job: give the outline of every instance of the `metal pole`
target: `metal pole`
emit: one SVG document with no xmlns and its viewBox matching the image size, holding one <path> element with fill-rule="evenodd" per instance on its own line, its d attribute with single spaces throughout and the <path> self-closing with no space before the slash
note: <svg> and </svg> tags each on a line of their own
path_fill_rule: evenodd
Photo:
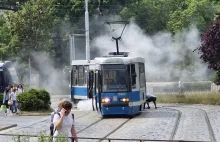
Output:
<svg viewBox="0 0 220 142">
<path fill-rule="evenodd" d="M 28 61 L 29 69 L 29 89 L 31 86 L 31 62 L 30 57 Z"/>
<path fill-rule="evenodd" d="M 85 28 L 86 42 L 86 60 L 90 60 L 90 45 L 89 42 L 90 44 L 89 37 L 89 19 L 88 4 L 88 0 L 85 0 Z"/>
<path fill-rule="evenodd" d="M 69 35 L 69 40 L 70 44 L 69 42 L 70 46 L 69 44 L 70 52 L 70 64 L 71 66 L 72 60 L 75 60 L 75 48 L 74 39 L 74 35 Z"/>
<path fill-rule="evenodd" d="M 116 42 L 117 54 L 118 56 L 119 54 L 119 50 L 118 43 L 118 39 L 117 37 Z"/>
<path fill-rule="evenodd" d="M 69 35 L 69 43 L 70 57 L 70 65 L 71 67 L 72 59 L 72 35 Z"/>
<path fill-rule="evenodd" d="M 76 56 L 75 58 L 76 55 L 75 46 L 75 36 L 73 34 L 72 39 L 72 59 L 75 60 L 76 60 Z"/>
</svg>

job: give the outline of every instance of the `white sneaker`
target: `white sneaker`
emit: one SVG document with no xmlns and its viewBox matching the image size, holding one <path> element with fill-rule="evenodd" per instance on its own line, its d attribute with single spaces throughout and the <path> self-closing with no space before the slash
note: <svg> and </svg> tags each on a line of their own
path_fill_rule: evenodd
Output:
<svg viewBox="0 0 220 142">
<path fill-rule="evenodd" d="M 7 116 L 7 113 L 5 113 L 5 116 Z"/>
</svg>

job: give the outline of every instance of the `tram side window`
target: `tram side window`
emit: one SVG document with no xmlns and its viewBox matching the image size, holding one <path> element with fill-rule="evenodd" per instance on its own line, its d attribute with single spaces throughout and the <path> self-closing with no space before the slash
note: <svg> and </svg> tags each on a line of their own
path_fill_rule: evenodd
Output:
<svg viewBox="0 0 220 142">
<path fill-rule="evenodd" d="M 87 73 L 88 75 L 88 66 L 84 66 L 84 84 L 87 84 L 88 77 Z"/>
<path fill-rule="evenodd" d="M 83 66 L 78 66 L 78 85 L 80 86 L 84 85 L 84 70 Z"/>
<path fill-rule="evenodd" d="M 144 63 L 139 63 L 139 73 L 140 77 L 139 75 L 140 79 L 140 87 L 142 88 L 146 86 L 145 75 L 145 70 Z"/>
<path fill-rule="evenodd" d="M 73 86 L 77 85 L 78 81 L 78 70 L 77 66 L 73 66 L 72 73 L 72 85 L 75 85 Z"/>
<path fill-rule="evenodd" d="M 132 84 L 132 88 L 136 88 L 136 75 L 135 68 L 135 64 L 131 64 L 131 70 Z"/>
</svg>

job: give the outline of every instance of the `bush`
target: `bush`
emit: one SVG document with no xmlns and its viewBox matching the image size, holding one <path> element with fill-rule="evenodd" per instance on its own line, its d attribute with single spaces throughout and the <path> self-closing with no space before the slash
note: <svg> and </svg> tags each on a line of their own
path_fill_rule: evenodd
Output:
<svg viewBox="0 0 220 142">
<path fill-rule="evenodd" d="M 30 89 L 28 92 L 36 96 L 40 95 L 39 94 L 39 92 L 35 89 Z"/>
<path fill-rule="evenodd" d="M 24 92 L 18 95 L 17 98 L 18 103 L 20 103 L 20 109 L 23 111 L 33 111 L 44 110 L 48 110 L 50 107 L 50 94 L 45 90 L 41 90 L 37 91 L 36 89 L 32 89 L 27 92 Z"/>
<path fill-rule="evenodd" d="M 42 89 L 43 90 L 39 90 L 38 93 L 37 98 L 43 101 L 44 105 L 45 110 L 46 109 L 49 109 L 51 104 L 50 97 L 50 95 L 46 90 Z"/>
<path fill-rule="evenodd" d="M 0 94 L 0 107 L 3 103 L 3 94 Z"/>
</svg>

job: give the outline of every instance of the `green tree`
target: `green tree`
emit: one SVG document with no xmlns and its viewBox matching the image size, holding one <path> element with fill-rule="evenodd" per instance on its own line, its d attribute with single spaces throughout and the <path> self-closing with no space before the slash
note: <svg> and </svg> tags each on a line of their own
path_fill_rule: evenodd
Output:
<svg viewBox="0 0 220 142">
<path fill-rule="evenodd" d="M 1 14 L 3 15 L 0 15 L 0 58 L 1 60 L 5 60 L 12 55 L 10 51 L 12 51 L 12 49 L 10 47 L 10 42 L 12 38 L 12 37 L 9 27 L 9 23 L 7 21 L 7 16 L 5 14 Z"/>
<path fill-rule="evenodd" d="M 191 24 L 196 25 L 199 30 L 202 31 L 211 23 L 214 17 L 215 11 L 215 9 L 213 3 L 208 0 L 183 0 L 185 1 L 181 2 L 182 7 L 180 7 L 174 11 L 170 13 L 170 19 L 167 26 L 169 30 L 175 33 L 179 32 L 184 28 L 188 28 Z"/>
</svg>

